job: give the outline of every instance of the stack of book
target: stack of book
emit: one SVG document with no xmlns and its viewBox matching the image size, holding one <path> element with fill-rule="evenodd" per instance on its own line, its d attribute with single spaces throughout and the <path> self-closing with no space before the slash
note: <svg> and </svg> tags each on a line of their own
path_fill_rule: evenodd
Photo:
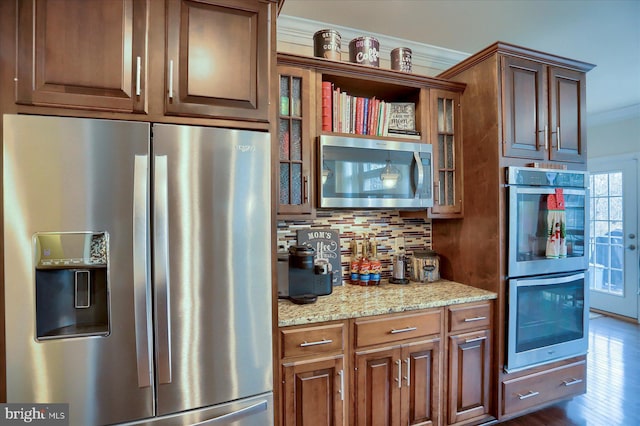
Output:
<svg viewBox="0 0 640 426">
<path fill-rule="evenodd" d="M 386 102 L 375 97 L 369 98 L 353 96 L 330 83 L 325 80 L 322 84 L 322 131 L 330 132 L 380 136 L 394 136 L 414 138 L 420 139 L 420 133 L 410 129 L 395 129 L 399 126 L 390 123 L 396 123 L 400 120 L 396 115 L 398 110 L 397 105 L 407 105 L 407 103 L 398 103 Z M 415 111 L 411 119 L 403 120 L 405 127 L 408 120 L 415 125 Z M 407 109 L 403 108 L 402 112 L 407 116 Z"/>
</svg>

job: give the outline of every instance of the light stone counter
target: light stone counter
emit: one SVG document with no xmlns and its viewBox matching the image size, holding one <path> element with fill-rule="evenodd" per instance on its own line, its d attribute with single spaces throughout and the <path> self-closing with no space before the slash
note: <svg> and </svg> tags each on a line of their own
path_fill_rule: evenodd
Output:
<svg viewBox="0 0 640 426">
<path fill-rule="evenodd" d="M 316 303 L 304 305 L 297 305 L 288 300 L 278 300 L 279 327 L 281 327 L 384 314 L 430 308 L 493 299 L 497 298 L 497 294 L 492 292 L 451 281 L 441 280 L 437 282 L 427 284 L 413 283 L 406 285 L 399 285 L 384 283 L 379 286 L 364 287 L 347 284 L 334 287 L 331 295 L 318 297 Z"/>
</svg>

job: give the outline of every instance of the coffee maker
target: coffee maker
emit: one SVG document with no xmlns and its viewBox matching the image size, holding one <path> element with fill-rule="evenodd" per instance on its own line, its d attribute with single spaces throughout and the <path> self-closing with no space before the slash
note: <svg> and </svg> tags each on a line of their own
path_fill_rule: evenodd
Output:
<svg viewBox="0 0 640 426">
<path fill-rule="evenodd" d="M 302 304 L 313 303 L 317 300 L 317 296 L 328 295 L 332 293 L 332 275 L 329 270 L 329 264 L 326 260 L 316 259 L 316 254 L 314 248 L 302 245 L 296 245 L 290 247 L 287 252 L 282 251 L 278 253 L 278 298 L 287 298 L 297 304 Z"/>
</svg>

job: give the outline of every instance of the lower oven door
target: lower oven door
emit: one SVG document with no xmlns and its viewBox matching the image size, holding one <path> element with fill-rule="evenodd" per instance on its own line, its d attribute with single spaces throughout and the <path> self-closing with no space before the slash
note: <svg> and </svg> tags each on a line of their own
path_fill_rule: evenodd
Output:
<svg viewBox="0 0 640 426">
<path fill-rule="evenodd" d="M 541 364 L 587 353 L 588 343 L 588 292 L 585 288 L 585 272 L 581 271 L 577 273 L 518 278 L 509 280 L 507 359 L 506 371 L 511 372 Z"/>
</svg>

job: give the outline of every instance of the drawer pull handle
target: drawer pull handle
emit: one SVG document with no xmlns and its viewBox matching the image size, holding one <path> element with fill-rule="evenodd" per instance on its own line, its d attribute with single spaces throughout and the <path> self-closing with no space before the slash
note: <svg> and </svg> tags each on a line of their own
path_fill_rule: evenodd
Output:
<svg viewBox="0 0 640 426">
<path fill-rule="evenodd" d="M 392 334 L 395 334 L 407 332 L 413 331 L 417 330 L 417 327 L 405 327 L 407 328 L 399 329 L 393 329 L 389 332 Z"/>
<path fill-rule="evenodd" d="M 517 394 L 520 400 L 524 400 L 529 398 L 534 397 L 539 395 L 539 392 L 534 391 L 530 391 L 526 394 Z"/>
<path fill-rule="evenodd" d="M 578 384 L 583 382 L 583 380 L 581 379 L 572 379 L 570 380 L 564 380 L 563 383 L 566 386 L 570 386 Z"/>
<path fill-rule="evenodd" d="M 337 391 L 339 392 L 341 401 L 344 401 L 344 375 L 343 370 L 340 370 L 338 373 L 340 380 L 340 389 Z"/>
<path fill-rule="evenodd" d="M 333 342 L 333 340 L 329 339 L 324 339 L 320 341 L 309 342 L 305 341 L 304 342 L 300 344 L 300 347 L 306 347 L 320 345 L 328 344 Z"/>
<path fill-rule="evenodd" d="M 465 340 L 465 343 L 471 343 L 480 341 L 485 340 L 488 338 L 485 336 L 481 336 L 483 337 L 479 337 Z"/>
<path fill-rule="evenodd" d="M 488 318 L 484 316 L 480 316 L 480 317 L 469 318 L 465 318 L 464 321 L 465 322 L 471 322 L 485 320 Z"/>
</svg>

